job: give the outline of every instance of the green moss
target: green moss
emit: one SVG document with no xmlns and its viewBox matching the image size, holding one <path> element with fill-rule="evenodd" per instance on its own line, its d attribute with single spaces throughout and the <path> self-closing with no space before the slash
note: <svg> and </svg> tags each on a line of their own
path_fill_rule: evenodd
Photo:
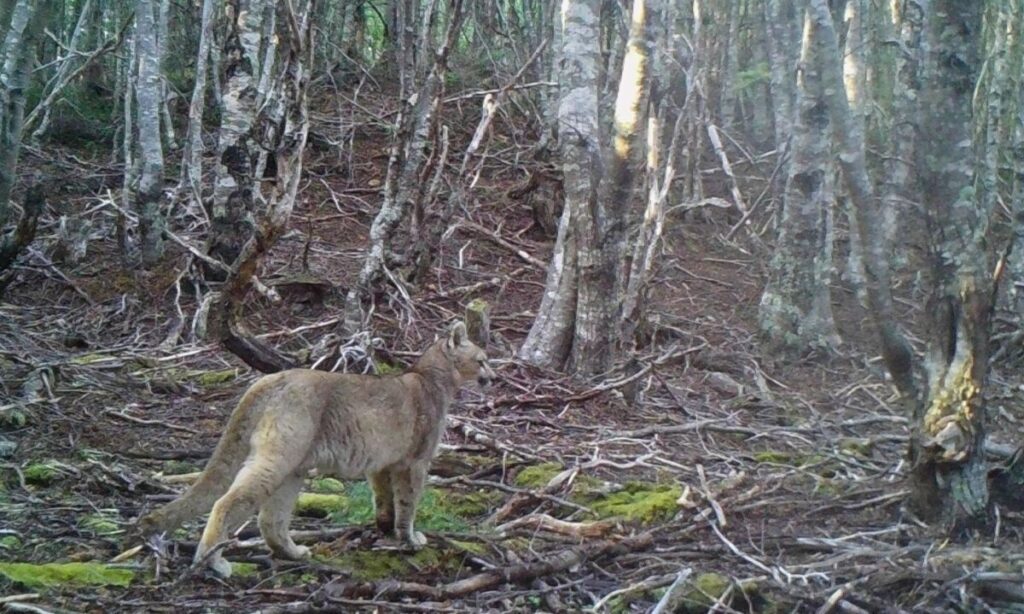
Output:
<svg viewBox="0 0 1024 614">
<path fill-rule="evenodd" d="M 81 528 L 97 536 L 109 536 L 117 534 L 122 531 L 120 526 L 112 519 L 108 516 L 101 514 L 95 514 L 83 518 L 80 524 Z"/>
<path fill-rule="evenodd" d="M 200 372 L 195 375 L 195 380 L 201 385 L 205 387 L 211 387 L 230 382 L 238 377 L 238 370 L 234 368 L 216 371 Z"/>
<path fill-rule="evenodd" d="M 311 490 L 316 493 L 331 493 L 335 494 L 340 493 L 344 493 L 346 490 L 345 484 L 336 479 L 327 477 L 320 477 L 312 480 L 310 484 Z"/>
<path fill-rule="evenodd" d="M 683 492 L 678 485 L 631 482 L 625 485 L 623 490 L 596 498 L 588 504 L 600 518 L 621 518 L 625 520 L 646 523 L 668 520 L 675 515 L 679 508 L 677 501 Z"/>
<path fill-rule="evenodd" d="M 502 494 L 492 491 L 475 492 L 464 494 L 427 487 L 417 507 L 416 525 L 420 530 L 462 532 L 471 529 L 469 521 L 486 513 L 501 499 Z M 354 525 L 370 523 L 374 518 L 374 510 L 372 490 L 366 482 L 356 482 L 343 487 L 343 493 L 333 494 L 303 493 L 297 506 L 297 513 L 318 516 L 330 516 L 333 523 Z"/>
<path fill-rule="evenodd" d="M 446 540 L 456 548 L 466 553 L 481 556 L 486 556 L 489 552 L 488 548 L 484 545 L 480 543 L 459 540 L 451 539 Z"/>
<path fill-rule="evenodd" d="M 321 518 L 332 516 L 338 512 L 344 510 L 347 506 L 348 501 L 344 495 L 334 494 L 312 493 L 301 493 L 298 498 L 295 509 L 295 514 L 301 516 L 309 516 Z"/>
<path fill-rule="evenodd" d="M 21 539 L 14 535 L 7 535 L 0 538 L 0 549 L 9 550 L 16 550 L 20 548 L 22 544 Z"/>
<path fill-rule="evenodd" d="M 16 407 L 9 407 L 0 410 L 0 429 L 17 429 L 25 427 L 29 422 L 29 417 L 27 413 L 21 409 Z"/>
<path fill-rule="evenodd" d="M 547 485 L 551 480 L 563 470 L 562 464 L 551 462 L 525 467 L 519 471 L 513 482 L 518 486 L 524 488 L 540 489 Z"/>
<path fill-rule="evenodd" d="M 51 483 L 57 476 L 58 472 L 56 466 L 49 461 L 31 464 L 23 470 L 23 473 L 26 483 L 41 486 L 45 486 Z"/>
<path fill-rule="evenodd" d="M 12 581 L 32 589 L 63 586 L 114 586 L 127 587 L 134 578 L 134 572 L 128 569 L 117 568 L 94 562 L 79 562 L 75 563 L 54 563 L 42 564 L 18 563 L 0 563 L 0 573 Z"/>
<path fill-rule="evenodd" d="M 405 371 L 400 367 L 395 366 L 385 361 L 375 361 L 374 364 L 375 371 L 377 375 L 397 375 L 401 374 Z"/>
<path fill-rule="evenodd" d="M 231 564 L 232 570 L 232 576 L 243 578 L 256 576 L 259 572 L 259 565 L 252 563 L 238 562 L 234 562 Z"/>
<path fill-rule="evenodd" d="M 722 574 L 712 572 L 700 574 L 689 582 L 691 588 L 684 593 L 678 611 L 689 613 L 704 612 L 715 604 L 729 588 L 732 580 Z"/>
<path fill-rule="evenodd" d="M 453 560 L 449 553 L 428 546 L 414 553 L 389 550 L 352 550 L 327 558 L 321 558 L 322 562 L 351 572 L 353 578 L 360 581 L 371 581 L 383 579 L 398 578 L 421 572 L 426 573 L 445 568 L 445 563 L 449 563 Z M 457 557 L 456 565 L 461 565 L 461 557 Z"/>
<path fill-rule="evenodd" d="M 439 506 L 462 518 L 471 518 L 481 516 L 489 512 L 503 499 L 503 495 L 496 491 L 477 491 L 472 493 L 447 493 L 445 498 L 435 498 L 435 503 Z"/>
<path fill-rule="evenodd" d="M 789 465 L 792 461 L 792 455 L 784 452 L 770 451 L 763 451 L 755 454 L 753 459 L 759 463 L 782 464 Z"/>
</svg>

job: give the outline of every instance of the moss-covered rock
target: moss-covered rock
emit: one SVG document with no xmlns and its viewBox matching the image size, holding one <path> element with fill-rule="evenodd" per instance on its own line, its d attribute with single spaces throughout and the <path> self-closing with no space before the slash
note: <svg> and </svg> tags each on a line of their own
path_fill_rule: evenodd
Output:
<svg viewBox="0 0 1024 614">
<path fill-rule="evenodd" d="M 346 488 L 344 483 L 336 479 L 328 477 L 319 477 L 310 481 L 310 490 L 315 493 L 321 493 L 336 494 L 345 492 Z"/>
<path fill-rule="evenodd" d="M 299 516 L 307 516 L 321 518 L 325 518 L 343 510 L 347 507 L 348 501 L 345 495 L 336 494 L 314 493 L 301 493 L 298 498 L 295 508 L 295 514 Z"/>
<path fill-rule="evenodd" d="M 21 407 L 8 407 L 0 409 L 0 429 L 14 430 L 25 427 L 29 422 L 29 416 Z"/>
<path fill-rule="evenodd" d="M 110 566 L 93 562 L 77 562 L 75 563 L 52 563 L 42 564 L 20 563 L 0 563 L 0 573 L 11 581 L 32 589 L 59 587 L 105 586 L 127 587 L 135 577 L 132 570 Z"/>
<path fill-rule="evenodd" d="M 238 578 L 252 577 L 258 575 L 260 569 L 258 565 L 253 563 L 237 562 L 231 563 L 232 569 L 232 576 Z"/>
</svg>

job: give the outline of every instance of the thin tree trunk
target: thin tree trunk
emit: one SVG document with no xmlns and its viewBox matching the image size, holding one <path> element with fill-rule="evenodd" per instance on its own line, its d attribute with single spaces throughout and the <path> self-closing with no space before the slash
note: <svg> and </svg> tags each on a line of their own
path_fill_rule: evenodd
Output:
<svg viewBox="0 0 1024 614">
<path fill-rule="evenodd" d="M 865 108 L 867 93 L 867 77 L 865 61 L 865 48 L 864 23 L 866 18 L 864 0 L 846 0 L 846 4 L 844 17 L 846 33 L 843 67 L 844 88 L 852 115 L 851 119 L 854 129 L 862 134 L 862 141 L 865 128 Z M 850 240 L 846 272 L 849 280 L 859 294 L 863 294 L 864 280 L 865 276 L 861 243 L 855 220 L 854 206 L 850 199 L 844 199 L 843 209 L 849 221 Z"/>
<path fill-rule="evenodd" d="M 254 231 L 253 218 L 256 207 L 256 190 L 254 167 L 257 147 L 250 141 L 258 103 L 258 73 L 266 0 L 231 0 L 228 4 L 229 22 L 223 50 L 225 65 L 223 71 L 226 78 L 219 134 L 212 203 L 210 209 L 212 225 L 208 254 L 226 263 L 234 262 L 239 255 L 242 247 Z"/>
<path fill-rule="evenodd" d="M 559 226 L 554 252 L 549 266 L 544 295 L 530 331 L 519 352 L 522 359 L 533 364 L 558 369 L 565 367 L 573 350 L 578 296 L 580 233 L 585 232 L 583 225 L 597 223 L 588 212 L 596 205 L 599 176 L 597 166 L 600 160 L 598 116 L 599 26 L 600 0 L 572 0 L 563 6 L 560 26 L 562 47 L 558 55 L 560 98 L 557 122 L 560 140 L 565 204 Z M 596 261 L 597 255 L 591 248 L 591 258 Z M 591 267 L 600 262 L 590 262 Z"/>
<path fill-rule="evenodd" d="M 0 68 L 0 232 L 11 217 L 10 196 L 16 177 L 15 173 L 21 145 L 26 96 L 31 66 L 35 58 L 36 41 L 48 15 L 49 3 L 26 0 L 19 0 L 13 9 L 8 30 L 5 36 Z"/>
<path fill-rule="evenodd" d="M 138 78 L 136 86 L 136 103 L 138 127 L 138 157 L 134 160 L 138 167 L 138 185 L 135 197 L 135 205 L 139 215 L 140 245 L 143 263 L 147 266 L 155 264 L 163 254 L 163 233 L 166 222 L 161 208 L 163 192 L 163 149 L 161 141 L 160 122 L 162 104 L 161 91 L 163 86 L 153 0 L 136 0 L 136 50 L 138 69 Z"/>
<path fill-rule="evenodd" d="M 798 85 L 797 113 L 793 135 L 792 156 L 789 165 L 776 249 L 770 264 L 769 280 L 762 296 L 759 315 L 761 332 L 770 351 L 798 354 L 816 350 L 831 351 L 839 342 L 832 313 L 830 286 L 833 235 L 832 228 L 833 173 L 829 132 L 829 107 L 818 66 L 819 58 L 830 50 L 813 31 L 813 24 L 809 15 L 805 21 Z"/>
<path fill-rule="evenodd" d="M 215 0 L 204 0 L 202 8 L 200 38 L 196 61 L 195 81 L 189 109 L 189 119 L 181 165 L 181 171 L 178 189 L 180 191 L 187 185 L 196 202 L 202 202 L 201 188 L 202 184 L 202 157 L 203 149 L 202 134 L 207 84 L 208 60 L 210 58 L 213 23 L 213 12 Z"/>
<path fill-rule="evenodd" d="M 168 44 L 170 0 L 161 0 L 159 11 L 159 20 L 157 24 L 157 34 L 159 65 L 161 77 L 160 90 L 160 108 L 163 120 L 164 138 L 169 149 L 175 149 L 177 145 L 177 139 L 170 110 L 170 100 L 168 84 L 162 69 L 166 60 Z"/>
</svg>

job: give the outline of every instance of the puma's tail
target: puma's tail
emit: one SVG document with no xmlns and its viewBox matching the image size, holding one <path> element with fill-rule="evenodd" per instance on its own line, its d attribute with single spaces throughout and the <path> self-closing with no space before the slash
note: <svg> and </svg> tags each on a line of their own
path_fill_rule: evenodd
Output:
<svg viewBox="0 0 1024 614">
<path fill-rule="evenodd" d="M 263 378 L 255 383 L 242 397 L 232 414 L 222 436 L 205 468 L 194 484 L 178 499 L 144 516 L 138 521 L 137 535 L 144 536 L 165 532 L 172 532 L 185 522 L 210 510 L 215 502 L 228 490 L 249 454 L 250 437 L 263 411 L 263 399 L 268 391 L 269 378 Z"/>
</svg>

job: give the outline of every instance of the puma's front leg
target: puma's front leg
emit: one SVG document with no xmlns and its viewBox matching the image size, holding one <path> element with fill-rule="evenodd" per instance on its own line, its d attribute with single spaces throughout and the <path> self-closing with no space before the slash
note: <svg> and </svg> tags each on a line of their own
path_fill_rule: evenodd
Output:
<svg viewBox="0 0 1024 614">
<path fill-rule="evenodd" d="M 414 549 L 422 548 L 426 543 L 426 539 L 424 535 L 414 529 L 414 523 L 416 508 L 423 490 L 427 473 L 428 462 L 416 462 L 411 467 L 399 469 L 393 472 L 391 477 L 395 506 L 395 534 L 398 539 L 403 541 L 410 547 Z"/>
<path fill-rule="evenodd" d="M 395 503 L 393 494 L 391 474 L 386 470 L 369 475 L 368 480 L 372 490 L 375 512 L 376 525 L 381 534 L 387 536 L 392 535 L 395 529 Z"/>
</svg>

